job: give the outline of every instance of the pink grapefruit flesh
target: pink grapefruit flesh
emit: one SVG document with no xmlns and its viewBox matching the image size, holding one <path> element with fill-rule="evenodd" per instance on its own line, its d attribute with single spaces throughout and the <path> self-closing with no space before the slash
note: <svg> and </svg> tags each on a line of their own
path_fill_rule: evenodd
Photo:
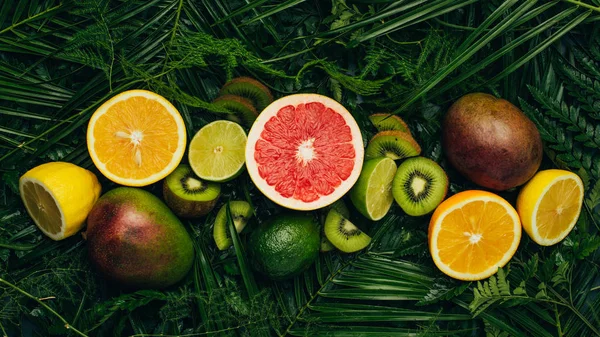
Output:
<svg viewBox="0 0 600 337">
<path fill-rule="evenodd" d="M 268 105 L 258 117 L 249 132 L 246 150 L 246 165 L 251 178 L 260 191 L 274 202 L 287 208 L 299 210 L 311 210 L 324 207 L 341 198 L 356 182 L 361 170 L 364 154 L 363 142 L 359 127 L 353 117 L 341 104 L 330 98 L 316 94 L 297 94 L 284 97 Z"/>
</svg>

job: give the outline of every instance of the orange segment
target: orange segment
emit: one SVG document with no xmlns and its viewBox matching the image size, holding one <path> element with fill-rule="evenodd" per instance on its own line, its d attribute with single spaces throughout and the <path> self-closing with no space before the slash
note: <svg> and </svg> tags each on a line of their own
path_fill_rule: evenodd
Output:
<svg viewBox="0 0 600 337">
<path fill-rule="evenodd" d="M 87 137 L 90 155 L 98 169 L 108 178 L 117 183 L 130 186 L 144 186 L 155 182 L 163 178 L 173 171 L 180 161 L 184 153 L 186 144 L 186 133 L 183 119 L 175 107 L 160 95 L 144 90 L 131 90 L 119 94 L 103 104 L 94 114 L 90 120 Z"/>
<path fill-rule="evenodd" d="M 556 169 L 539 171 L 521 190 L 517 199 L 517 207 L 524 229 L 535 243 L 546 246 L 557 243 L 566 237 L 575 225 L 579 217 L 583 203 L 584 192 L 582 180 L 574 173 L 568 171 Z"/>
<path fill-rule="evenodd" d="M 517 212 L 508 202 L 493 193 L 482 191 L 465 191 L 452 196 L 438 206 L 431 218 L 429 230 L 429 246 L 434 262 L 442 272 L 452 277 L 463 280 L 478 280 L 486 278 L 494 274 L 498 268 L 504 266 L 514 254 L 520 241 L 521 233 L 521 226 Z"/>
</svg>

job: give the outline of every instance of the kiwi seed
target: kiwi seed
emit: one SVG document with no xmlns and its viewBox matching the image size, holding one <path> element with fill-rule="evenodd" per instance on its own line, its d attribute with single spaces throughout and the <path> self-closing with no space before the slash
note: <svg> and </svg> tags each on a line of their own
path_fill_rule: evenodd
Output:
<svg viewBox="0 0 600 337">
<path fill-rule="evenodd" d="M 258 115 L 257 110 L 249 99 L 240 96 L 232 95 L 224 95 L 215 99 L 213 103 L 221 106 L 233 112 L 232 114 L 227 114 L 226 117 L 228 119 L 239 124 L 243 124 L 250 127 Z"/>
<path fill-rule="evenodd" d="M 187 218 L 196 218 L 207 214 L 213 209 L 219 198 L 221 189 L 221 185 L 217 183 L 205 181 L 196 176 L 189 165 L 184 164 L 180 164 L 173 172 L 166 177 L 163 183 L 163 196 L 167 204 L 176 215 Z"/>
<path fill-rule="evenodd" d="M 331 243 L 334 246 L 342 252 L 350 253 L 358 251 L 365 248 L 371 242 L 371 238 L 352 223 L 341 215 L 336 209 L 332 208 L 329 212 L 326 219 L 324 227 L 325 236 Z"/>
<path fill-rule="evenodd" d="M 399 165 L 392 184 L 392 193 L 396 202 L 403 210 L 407 214 L 413 216 L 419 216 L 427 214 L 434 210 L 443 200 L 447 193 L 449 183 L 448 178 L 444 170 L 435 161 L 422 157 L 414 157 L 404 161 Z"/>
<path fill-rule="evenodd" d="M 220 91 L 219 95 L 228 95 L 230 94 L 240 96 L 249 99 L 259 113 L 268 105 L 273 102 L 273 97 L 269 89 L 262 83 L 250 77 L 238 77 L 226 83 Z"/>
<path fill-rule="evenodd" d="M 213 231 L 213 237 L 219 250 L 224 250 L 230 247 L 233 242 L 229 234 L 227 214 L 227 205 L 229 204 L 231 218 L 236 229 L 237 233 L 241 233 L 252 216 L 253 212 L 252 208 L 248 202 L 244 201 L 231 201 L 227 204 L 224 204 L 219 211 L 216 216 Z"/>
<path fill-rule="evenodd" d="M 419 155 L 421 152 L 421 148 L 411 135 L 401 131 L 383 131 L 376 134 L 370 141 L 365 151 L 365 155 L 366 159 L 369 159 L 381 157 L 388 157 L 394 160 L 402 159 Z"/>
</svg>

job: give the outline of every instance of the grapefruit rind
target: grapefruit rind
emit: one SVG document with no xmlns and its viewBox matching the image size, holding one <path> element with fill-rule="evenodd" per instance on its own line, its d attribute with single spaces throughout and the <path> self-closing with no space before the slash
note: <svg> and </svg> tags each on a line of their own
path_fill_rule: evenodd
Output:
<svg viewBox="0 0 600 337">
<path fill-rule="evenodd" d="M 88 122 L 87 139 L 87 145 L 90 156 L 95 165 L 102 174 L 110 180 L 116 183 L 127 186 L 146 186 L 162 179 L 169 175 L 177 167 L 184 155 L 186 146 L 186 131 L 185 124 L 182 117 L 176 107 L 163 97 L 151 91 L 139 89 L 135 89 L 126 91 L 116 95 L 102 104 L 94 113 Z M 133 97 L 142 97 L 159 102 L 169 113 L 173 118 L 179 131 L 178 138 L 178 148 L 173 154 L 171 162 L 160 171 L 153 174 L 143 179 L 130 179 L 118 176 L 112 173 L 107 169 L 106 164 L 101 161 L 95 152 L 94 126 L 98 119 L 103 115 L 115 104 L 119 102 L 124 101 Z"/>
<path fill-rule="evenodd" d="M 490 192 L 475 190 L 458 193 L 447 199 L 435 210 L 432 216 L 428 232 L 429 250 L 435 265 L 445 274 L 456 279 L 466 281 L 473 281 L 482 280 L 494 275 L 497 271 L 508 263 L 515 253 L 519 245 L 522 231 L 520 219 L 518 213 L 507 201 L 496 195 Z M 514 224 L 513 230 L 514 234 L 513 242 L 502 258 L 486 270 L 477 274 L 457 272 L 441 261 L 437 244 L 439 234 L 442 228 L 441 224 L 446 216 L 455 211 L 474 201 L 494 202 L 504 207 Z M 449 207 L 444 207 L 444 203 L 449 204 L 453 203 L 454 199 L 463 198 L 464 200 Z"/>
<path fill-rule="evenodd" d="M 258 117 L 254 123 L 248 135 L 248 140 L 245 154 L 246 156 L 246 164 L 249 175 L 256 186 L 264 195 L 277 204 L 284 207 L 295 210 L 302 210 L 306 211 L 318 209 L 332 204 L 346 194 L 357 181 L 361 171 L 364 158 L 364 148 L 362 136 L 358 125 L 353 117 L 347 109 L 336 101 L 328 97 L 317 94 L 294 94 L 279 99 L 268 105 Z M 351 143 L 355 152 L 354 161 L 354 165 L 348 177 L 337 186 L 334 191 L 326 195 L 322 195 L 316 200 L 306 202 L 292 197 L 288 198 L 283 196 L 259 174 L 259 166 L 255 158 L 255 153 L 256 145 L 259 140 L 266 125 L 269 120 L 278 114 L 281 109 L 290 105 L 296 107 L 301 104 L 306 104 L 308 103 L 320 103 L 338 113 L 344 120 L 345 124 L 349 127 L 351 136 Z"/>
</svg>

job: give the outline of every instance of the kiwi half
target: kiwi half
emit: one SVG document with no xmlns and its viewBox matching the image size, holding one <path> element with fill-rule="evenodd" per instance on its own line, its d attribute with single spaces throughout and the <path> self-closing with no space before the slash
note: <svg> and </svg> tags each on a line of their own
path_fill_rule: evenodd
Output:
<svg viewBox="0 0 600 337">
<path fill-rule="evenodd" d="M 238 77 L 226 83 L 220 91 L 219 95 L 234 95 L 243 97 L 249 99 L 258 112 L 259 113 L 268 105 L 273 102 L 273 97 L 269 89 L 262 83 L 250 77 Z"/>
<path fill-rule="evenodd" d="M 377 113 L 369 116 L 370 120 L 378 131 L 401 131 L 406 133 L 411 134 L 410 130 L 408 126 L 404 120 L 398 116 L 387 113 Z"/>
<path fill-rule="evenodd" d="M 447 193 L 449 183 L 448 178 L 444 170 L 434 161 L 424 157 L 416 157 L 407 159 L 400 164 L 395 175 L 392 185 L 392 193 L 395 200 L 405 213 L 412 216 L 419 216 L 427 214 L 434 210 L 443 200 Z"/>
<path fill-rule="evenodd" d="M 218 183 L 205 181 L 196 176 L 189 165 L 185 164 L 180 164 L 173 172 L 166 177 L 163 183 L 163 196 L 167 204 L 175 214 L 181 217 L 190 218 L 200 217 L 209 213 L 214 207 L 218 200 L 221 190 L 221 185 Z"/>
<path fill-rule="evenodd" d="M 324 227 L 325 236 L 331 243 L 334 246 L 342 252 L 351 253 L 364 249 L 371 242 L 371 238 L 352 223 L 340 214 L 337 210 L 332 208 L 329 212 L 326 219 Z"/>
<path fill-rule="evenodd" d="M 227 204 L 224 204 L 216 215 L 213 231 L 213 237 L 219 250 L 224 250 L 230 247 L 233 243 L 228 231 L 227 222 Z M 229 201 L 230 213 L 237 233 L 241 233 L 251 217 L 253 213 L 252 208 L 248 202 L 244 201 Z"/>
<path fill-rule="evenodd" d="M 224 95 L 215 99 L 213 103 L 223 107 L 233 112 L 232 114 L 227 114 L 226 118 L 234 122 L 248 126 L 251 126 L 254 121 L 258 115 L 257 110 L 249 99 L 240 96 L 232 95 Z"/>
<path fill-rule="evenodd" d="M 388 157 L 394 160 L 404 159 L 409 157 L 418 156 L 421 152 L 421 148 L 411 135 L 401 131 L 383 131 L 376 134 L 370 141 L 365 151 L 365 155 L 366 159 L 369 159 L 381 157 Z"/>
</svg>

